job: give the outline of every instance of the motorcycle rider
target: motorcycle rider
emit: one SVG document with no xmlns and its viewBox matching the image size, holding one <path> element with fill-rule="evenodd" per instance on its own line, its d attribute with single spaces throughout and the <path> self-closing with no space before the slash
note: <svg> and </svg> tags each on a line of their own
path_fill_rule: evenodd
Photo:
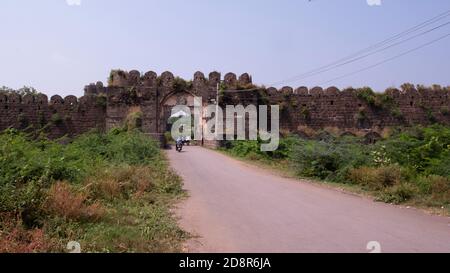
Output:
<svg viewBox="0 0 450 273">
<path fill-rule="evenodd" d="M 183 138 L 182 136 L 178 136 L 176 140 L 176 149 L 179 151 L 181 151 L 184 143 Z"/>
</svg>

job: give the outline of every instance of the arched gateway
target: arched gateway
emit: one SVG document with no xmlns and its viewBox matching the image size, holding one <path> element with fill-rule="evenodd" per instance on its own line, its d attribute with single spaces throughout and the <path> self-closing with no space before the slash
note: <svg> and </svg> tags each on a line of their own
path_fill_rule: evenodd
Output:
<svg viewBox="0 0 450 273">
<path fill-rule="evenodd" d="M 173 92 L 169 94 L 163 98 L 160 104 L 159 118 L 160 122 L 158 130 L 158 133 L 163 134 L 171 130 L 169 122 L 177 106 L 185 106 L 190 109 L 190 113 L 185 113 L 188 114 L 194 115 L 194 100 L 195 96 L 191 93 L 186 91 L 182 91 L 178 92 Z"/>
</svg>

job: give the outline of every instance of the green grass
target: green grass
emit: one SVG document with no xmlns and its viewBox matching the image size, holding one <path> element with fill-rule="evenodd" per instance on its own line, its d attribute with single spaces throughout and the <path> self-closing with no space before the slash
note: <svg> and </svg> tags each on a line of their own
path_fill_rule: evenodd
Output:
<svg viewBox="0 0 450 273">
<path fill-rule="evenodd" d="M 76 241 L 80 243 L 83 252 L 181 252 L 181 245 L 188 235 L 177 226 L 176 220 L 170 211 L 174 203 L 184 196 L 180 178 L 170 170 L 168 164 L 157 143 L 137 131 L 114 130 L 107 134 L 93 132 L 78 137 L 69 144 L 65 145 L 43 139 L 33 140 L 13 129 L 0 134 L 0 234 L 0 252 L 65 252 L 68 241 Z"/>
</svg>

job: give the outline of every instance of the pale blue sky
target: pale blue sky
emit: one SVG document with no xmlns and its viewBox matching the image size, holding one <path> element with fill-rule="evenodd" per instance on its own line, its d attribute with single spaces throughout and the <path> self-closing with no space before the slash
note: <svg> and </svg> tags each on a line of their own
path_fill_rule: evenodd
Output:
<svg viewBox="0 0 450 273">
<path fill-rule="evenodd" d="M 365 0 L 243 0 L 82 0 L 81 6 L 69 6 L 65 0 L 0 0 L 0 84 L 16 88 L 26 85 L 31 85 L 48 94 L 82 95 L 83 85 L 100 80 L 105 81 L 111 68 L 119 68 L 127 70 L 136 69 L 142 71 L 153 70 L 160 74 L 167 69 L 189 80 L 197 69 L 207 74 L 212 71 L 243 73 L 249 71 L 256 83 L 269 85 L 321 66 L 394 35 L 450 9 L 450 0 L 383 0 L 381 6 L 369 6 Z M 405 82 L 449 85 L 450 37 L 412 54 L 365 72 L 327 84 L 340 87 L 355 86 L 371 86 L 378 90 Z M 295 87 L 303 85 L 311 87 L 335 77 L 375 63 L 427 42 L 450 32 L 450 25 L 404 44 L 342 68 L 297 82 L 285 84 Z M 450 21 L 449 16 L 438 23 Z"/>
</svg>

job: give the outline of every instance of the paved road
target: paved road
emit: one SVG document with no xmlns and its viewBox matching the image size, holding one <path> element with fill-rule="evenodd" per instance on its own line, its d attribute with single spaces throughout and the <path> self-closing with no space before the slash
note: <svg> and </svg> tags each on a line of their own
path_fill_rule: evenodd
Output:
<svg viewBox="0 0 450 273">
<path fill-rule="evenodd" d="M 182 203 L 177 211 L 181 218 L 180 223 L 182 227 L 198 237 L 188 244 L 188 252 L 243 252 L 247 253 L 274 252 L 370 252 L 366 250 L 368 241 L 379 241 L 383 252 L 450 252 L 450 220 L 446 217 L 432 216 L 418 211 L 375 202 L 365 198 L 326 188 L 319 185 L 276 176 L 268 172 L 233 159 L 213 151 L 198 147 L 185 147 L 185 151 L 181 153 L 170 151 L 168 153 L 172 166 L 184 179 L 185 189 L 189 191 L 190 197 Z"/>
</svg>

